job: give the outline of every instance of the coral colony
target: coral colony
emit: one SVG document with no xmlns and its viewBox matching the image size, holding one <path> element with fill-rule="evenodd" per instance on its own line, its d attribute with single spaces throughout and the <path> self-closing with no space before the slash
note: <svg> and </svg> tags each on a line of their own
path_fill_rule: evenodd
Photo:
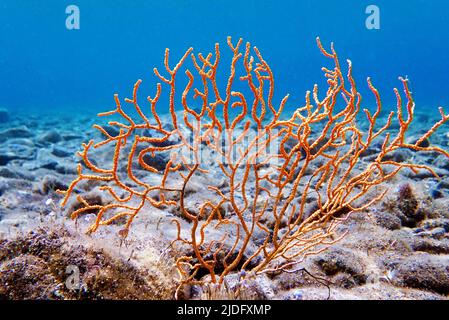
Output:
<svg viewBox="0 0 449 320">
<path fill-rule="evenodd" d="M 339 227 L 351 213 L 365 210 L 385 195 L 384 182 L 394 177 L 401 169 L 426 170 L 438 176 L 428 165 L 410 162 L 395 162 L 390 153 L 402 148 L 411 149 L 417 152 L 433 152 L 449 157 L 448 152 L 424 142 L 449 118 L 440 107 L 441 119 L 413 143 L 406 143 L 406 134 L 413 120 L 414 102 L 406 79 L 399 78 L 407 101 L 402 100 L 399 89 L 394 89 L 397 99 L 397 112 L 391 112 L 383 124 L 378 121 L 382 106 L 380 95 L 368 77 L 368 86 L 378 103 L 375 112 L 365 109 L 360 113 L 361 98 L 352 75 L 352 62 L 347 60 L 347 73 L 343 74 L 340 62 L 333 46 L 327 51 L 317 37 L 317 43 L 321 53 L 333 62 L 332 69 L 322 68 L 328 87 L 323 94 L 316 86 L 305 94 L 305 105 L 288 115 L 282 113 L 289 95 L 278 101 L 274 97 L 274 73 L 257 48 L 242 44 L 242 38 L 234 44 L 229 36 L 227 42 L 232 58 L 230 64 L 220 71 L 229 73 L 224 87 L 219 79 L 220 46 L 216 44 L 214 53 L 196 55 L 191 47 L 172 68 L 169 49 L 165 51 L 165 74 L 155 68 L 154 73 L 161 80 L 153 97 L 148 97 L 149 113 L 137 100 L 141 79 L 135 83 L 132 99 L 124 99 L 134 114 L 125 110 L 118 96 L 114 95 L 116 109 L 98 116 L 121 116 L 123 122 L 110 121 L 108 125 L 118 129 L 116 136 L 102 126 L 95 126 L 106 138 L 100 142 L 83 144 L 82 163 L 78 165 L 78 176 L 64 193 L 63 206 L 74 196 L 78 182 L 87 180 L 102 184 L 100 190 L 113 199 L 110 203 L 90 203 L 77 194 L 80 207 L 70 215 L 74 220 L 84 213 L 96 212 L 96 219 L 87 232 L 95 232 L 100 226 L 122 223 L 120 235 L 126 237 L 136 216 L 140 214 L 151 214 L 151 206 L 176 213 L 172 223 L 178 228 L 170 247 L 188 246 L 190 254 L 178 255 L 176 264 L 180 277 L 180 289 L 184 284 L 213 283 L 220 285 L 231 272 L 259 274 L 276 271 L 294 272 L 305 257 L 321 252 L 344 237 L 347 231 Z M 201 193 L 205 195 L 200 204 L 189 205 L 189 185 L 196 177 L 202 179 Z M 109 166 L 103 167 L 96 163 L 92 150 L 112 146 L 114 150 Z M 171 123 L 163 123 L 157 111 L 158 104 L 165 86 L 167 90 Z M 187 82 L 180 87 L 176 82 L 183 67 Z M 361 159 L 361 155 L 376 144 L 375 153 L 370 149 L 369 161 Z M 166 163 L 157 160 L 168 154 Z M 396 131 L 392 125 L 396 121 Z"/>
</svg>

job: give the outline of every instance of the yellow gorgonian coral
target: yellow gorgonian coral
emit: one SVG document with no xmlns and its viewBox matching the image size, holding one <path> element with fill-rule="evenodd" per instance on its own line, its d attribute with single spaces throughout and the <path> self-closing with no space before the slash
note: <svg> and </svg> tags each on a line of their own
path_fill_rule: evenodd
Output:
<svg viewBox="0 0 449 320">
<path fill-rule="evenodd" d="M 101 190 L 115 200 L 110 204 L 90 204 L 80 195 L 76 195 L 83 206 L 71 214 L 74 219 L 87 212 L 96 212 L 97 218 L 88 231 L 93 232 L 100 226 L 110 224 L 120 218 L 126 220 L 120 235 L 126 236 L 136 215 L 143 214 L 151 206 L 166 210 L 173 206 L 180 214 L 172 220 L 178 231 L 171 245 L 182 244 L 190 248 L 189 253 L 178 257 L 177 264 L 181 284 L 201 282 L 207 277 L 208 281 L 222 283 L 226 275 L 235 270 L 251 270 L 256 273 L 278 270 L 292 271 L 306 256 L 320 252 L 346 235 L 337 231 L 337 227 L 353 212 L 363 210 L 382 198 L 386 191 L 380 185 L 395 176 L 401 169 L 427 170 L 436 175 L 432 168 L 422 164 L 393 161 L 388 155 L 402 148 L 439 153 L 449 157 L 446 151 L 434 146 L 423 147 L 422 142 L 449 118 L 442 110 L 440 120 L 413 144 L 406 143 L 405 135 L 413 119 L 414 103 L 406 79 L 400 78 L 406 97 L 405 110 L 397 88 L 397 113 L 391 112 L 384 123 L 380 123 L 381 102 L 379 94 L 368 78 L 368 85 L 378 103 L 374 113 L 367 110 L 360 111 L 361 98 L 352 75 L 352 64 L 348 60 L 348 71 L 344 75 L 333 45 L 330 51 L 325 50 L 317 38 L 318 46 L 323 55 L 333 62 L 333 68 L 323 68 L 328 86 L 321 99 L 317 86 L 305 95 L 305 105 L 287 116 L 283 110 L 289 95 L 276 102 L 274 98 L 274 74 L 258 49 L 240 40 L 234 44 L 229 37 L 227 43 L 231 58 L 225 86 L 221 89 L 219 71 L 220 47 L 216 44 L 214 53 L 195 55 L 190 47 L 174 67 L 170 66 L 168 48 L 165 53 L 165 74 L 154 68 L 154 73 L 160 79 L 154 97 L 148 97 L 149 107 L 139 105 L 137 95 L 141 80 L 136 81 L 132 98 L 124 100 L 133 108 L 134 116 L 123 107 L 119 97 L 115 95 L 116 110 L 99 114 L 103 116 L 119 115 L 124 122 L 112 121 L 108 125 L 118 128 L 119 134 L 113 135 L 101 126 L 94 126 L 105 135 L 105 140 L 95 143 L 91 140 L 80 154 L 85 165 L 78 165 L 78 176 L 64 192 L 62 206 L 66 204 L 81 180 L 96 180 L 102 184 Z M 189 195 L 187 191 L 194 177 L 201 177 L 204 183 L 201 202 L 188 209 Z M 115 148 L 109 164 L 91 161 L 91 148 L 102 148 L 111 145 Z M 168 125 L 158 113 L 157 106 L 163 92 L 163 87 L 168 87 L 169 121 Z M 361 157 L 374 143 L 378 144 L 367 162 Z M 399 128 L 396 132 L 389 130 L 393 121 L 397 121 Z M 154 159 L 163 155 L 164 162 L 155 165 Z M 181 86 L 175 82 L 181 75 L 185 81 Z M 211 183 L 221 176 L 220 184 Z M 363 121 L 367 124 L 364 129 L 358 124 Z M 156 177 L 150 180 L 144 178 L 149 175 Z"/>
</svg>

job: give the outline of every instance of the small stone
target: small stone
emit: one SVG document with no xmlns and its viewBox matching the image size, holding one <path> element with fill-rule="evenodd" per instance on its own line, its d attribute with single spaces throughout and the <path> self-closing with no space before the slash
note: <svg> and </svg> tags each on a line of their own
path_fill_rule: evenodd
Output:
<svg viewBox="0 0 449 320">
<path fill-rule="evenodd" d="M 432 238 L 439 239 L 443 238 L 446 234 L 446 232 L 445 228 L 439 227 L 437 228 L 435 228 L 432 230 L 430 235 Z"/>
<path fill-rule="evenodd" d="M 15 127 L 6 129 L 2 131 L 0 131 L 0 142 L 3 142 L 9 139 L 14 138 L 28 138 L 33 136 L 33 133 L 25 126 L 18 126 L 20 127 Z"/>
<path fill-rule="evenodd" d="M 16 159 L 16 156 L 12 153 L 7 152 L 5 153 L 1 152 L 3 153 L 0 153 L 0 166 L 3 166 L 9 163 L 11 160 Z"/>
<path fill-rule="evenodd" d="M 158 147 L 164 147 L 174 145 L 178 143 L 179 141 L 177 136 L 175 135 L 170 135 L 166 140 L 162 141 L 155 142 L 151 142 L 152 145 Z M 147 129 L 143 131 L 143 136 L 151 138 L 156 138 L 161 139 L 165 136 L 161 133 L 153 130 L 149 130 Z"/>
<path fill-rule="evenodd" d="M 66 157 L 68 157 L 72 154 L 66 151 L 66 150 L 62 148 L 57 146 L 53 146 L 52 153 L 55 156 L 63 158 Z"/>
<path fill-rule="evenodd" d="M 82 136 L 77 134 L 70 133 L 68 134 L 63 134 L 62 137 L 65 141 L 78 140 L 84 139 L 83 138 Z"/>
<path fill-rule="evenodd" d="M 430 192 L 432 198 L 435 199 L 443 198 L 444 197 L 444 193 L 441 191 L 437 189 L 432 189 Z"/>
<path fill-rule="evenodd" d="M 74 164 L 66 162 L 62 162 L 64 163 L 58 163 L 55 168 L 55 170 L 57 173 L 64 174 L 77 174 L 77 166 Z"/>
<path fill-rule="evenodd" d="M 448 233 L 449 231 L 449 219 L 445 218 L 439 218 L 435 219 L 428 219 L 424 221 L 420 224 L 420 228 L 424 229 L 425 230 L 430 230 L 436 228 L 444 228 Z"/>
<path fill-rule="evenodd" d="M 411 151 L 406 149 L 400 149 L 390 153 L 386 154 L 382 159 L 384 161 L 394 161 L 400 163 L 405 162 L 410 159 L 413 157 L 411 156 L 413 156 Z"/>
<path fill-rule="evenodd" d="M 47 159 L 49 160 L 40 164 L 40 168 L 42 168 L 50 170 L 56 170 L 57 166 L 58 166 L 58 162 L 53 159 Z"/>
<path fill-rule="evenodd" d="M 120 133 L 119 129 L 117 129 L 117 127 L 109 125 L 103 125 L 102 127 L 110 136 L 115 137 L 119 135 Z M 104 134 L 100 132 L 99 133 L 104 137 Z"/>
<path fill-rule="evenodd" d="M 14 179 L 21 178 L 21 176 L 16 172 L 7 167 L 0 167 L 0 177 L 8 178 L 10 179 Z"/>
<path fill-rule="evenodd" d="M 417 181 L 420 180 L 432 178 L 435 178 L 435 176 L 432 172 L 428 170 L 423 169 L 418 172 L 419 173 L 414 173 L 413 171 L 409 170 L 404 171 L 404 176 Z M 449 175 L 449 170 L 439 168 L 434 166 L 433 171 L 441 178 L 445 177 Z"/>
<path fill-rule="evenodd" d="M 377 156 L 381 150 L 377 145 L 373 145 L 375 146 L 369 146 L 365 151 L 360 154 L 360 158 L 371 156 L 374 156 L 374 154 L 377 158 Z"/>
<path fill-rule="evenodd" d="M 422 140 L 418 146 L 421 147 L 426 148 L 430 146 L 430 142 L 429 139 L 424 139 L 423 142 Z M 413 137 L 407 140 L 408 143 L 414 145 L 418 142 L 419 138 L 415 137 Z"/>
<path fill-rule="evenodd" d="M 38 142 L 46 144 L 49 143 L 56 143 L 61 141 L 62 139 L 61 135 L 55 130 L 51 130 L 39 136 L 37 139 Z"/>
<path fill-rule="evenodd" d="M 143 161 L 148 165 L 153 167 L 159 171 L 164 171 L 169 160 L 168 156 L 167 156 L 163 154 L 155 154 L 154 158 L 150 153 L 149 153 L 148 153 L 143 156 Z"/>
</svg>

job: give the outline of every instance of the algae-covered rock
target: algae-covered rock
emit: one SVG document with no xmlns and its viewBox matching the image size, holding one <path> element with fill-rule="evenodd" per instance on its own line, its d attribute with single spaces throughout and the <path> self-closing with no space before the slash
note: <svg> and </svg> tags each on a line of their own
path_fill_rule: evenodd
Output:
<svg viewBox="0 0 449 320">
<path fill-rule="evenodd" d="M 164 274 L 165 268 L 139 268 L 123 258 L 113 256 L 105 251 L 81 241 L 61 227 L 56 230 L 41 229 L 11 240 L 0 240 L 0 299 L 166 299 L 172 299 L 176 283 L 171 276 Z"/>
</svg>

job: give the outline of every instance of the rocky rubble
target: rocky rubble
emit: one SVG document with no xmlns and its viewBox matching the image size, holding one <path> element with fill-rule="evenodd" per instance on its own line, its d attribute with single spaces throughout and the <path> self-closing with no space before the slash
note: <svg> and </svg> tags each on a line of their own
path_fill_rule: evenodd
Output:
<svg viewBox="0 0 449 320">
<path fill-rule="evenodd" d="M 170 219 L 179 215 L 175 208 L 166 211 L 153 209 L 146 211 L 136 219 L 128 239 L 123 243 L 118 236 L 119 225 L 113 225 L 87 237 L 82 233 L 94 218 L 94 212 L 84 215 L 76 224 L 67 217 L 79 204 L 74 201 L 63 210 L 58 206 L 61 196 L 55 190 L 65 189 L 76 174 L 76 167 L 80 159 L 75 155 L 82 143 L 101 134 L 90 127 L 93 120 L 81 117 L 42 117 L 13 115 L 0 108 L 0 299 L 172 299 L 177 285 L 173 256 L 179 253 L 167 251 L 167 246 L 177 232 Z M 441 179 L 426 173 L 415 175 L 406 170 L 388 185 L 390 191 L 386 197 L 367 211 L 353 214 L 341 227 L 350 231 L 342 241 L 328 250 L 306 259 L 298 270 L 290 273 L 255 275 L 248 274 L 242 284 L 237 274 L 230 275 L 226 289 L 191 287 L 184 292 L 184 298 L 330 299 L 447 299 L 449 291 L 449 162 L 446 158 L 419 155 L 417 162 L 434 165 Z M 199 202 L 211 195 L 202 188 L 205 182 L 199 178 L 189 186 L 187 208 L 194 211 Z M 66 288 L 66 268 L 71 265 L 78 266 L 83 287 L 74 291 Z M 98 185 L 86 182 L 79 185 L 76 192 L 89 196 L 94 204 L 110 201 L 96 193 Z M 442 130 L 428 141 L 447 148 L 449 138 Z M 418 154 L 409 150 L 392 156 L 394 161 L 405 162 Z M 94 151 L 97 163 L 110 158 L 114 150 L 106 149 Z M 168 159 L 150 157 L 146 160 L 156 167 L 163 168 Z M 229 188 L 218 178 L 212 182 L 226 193 Z M 371 156 L 368 151 L 361 160 L 368 162 Z M 267 217 L 262 222 L 269 227 L 271 218 Z M 153 179 L 142 172 L 142 178 Z"/>
</svg>

